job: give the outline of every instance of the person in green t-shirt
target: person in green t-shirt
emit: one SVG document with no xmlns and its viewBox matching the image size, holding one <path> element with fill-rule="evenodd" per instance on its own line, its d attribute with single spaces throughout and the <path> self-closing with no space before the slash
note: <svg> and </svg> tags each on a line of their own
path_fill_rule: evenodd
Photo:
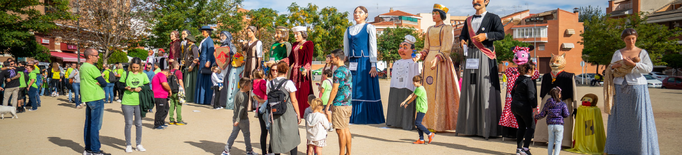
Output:
<svg viewBox="0 0 682 155">
<path fill-rule="evenodd" d="M 142 63 L 141 59 L 137 58 L 133 58 L 130 63 L 129 70 L 130 72 L 121 76 L 120 82 L 125 83 L 125 90 L 121 104 L 123 105 L 121 107 L 123 112 L 125 121 L 125 132 L 126 148 L 126 152 L 132 152 L 131 139 L 131 128 L 133 124 L 136 126 L 136 142 L 138 150 L 144 150 L 141 144 L 142 123 L 141 122 L 142 117 L 141 116 L 139 93 L 144 85 L 150 83 L 150 82 L 146 74 L 142 72 Z"/>
<path fill-rule="evenodd" d="M 107 83 L 106 87 L 104 88 L 105 94 L 105 103 L 112 103 L 114 98 L 113 90 L 114 84 L 109 81 L 110 72 L 112 73 L 114 72 L 110 69 L 112 65 L 103 65 L 104 72 L 103 70 L 102 75 L 103 77 Z"/>
<path fill-rule="evenodd" d="M 415 120 L 415 124 L 417 127 L 419 135 L 419 139 L 412 144 L 423 144 L 425 143 L 423 134 L 425 133 L 429 136 L 428 139 L 429 139 L 428 143 L 431 143 L 435 134 L 431 132 L 423 125 L 422 126 L 422 121 L 425 115 L 428 110 L 427 95 L 425 88 L 421 84 L 422 79 L 421 75 L 418 75 L 413 78 L 413 83 L 416 88 L 414 92 L 404 101 L 402 102 L 400 106 L 405 108 L 417 98 L 416 107 L 417 115 Z"/>
<path fill-rule="evenodd" d="M 20 76 L 19 79 L 20 83 L 18 95 L 18 99 L 17 101 L 20 108 L 23 113 L 24 109 L 25 98 L 27 94 L 27 90 L 26 92 L 25 89 L 27 86 L 27 80 L 28 78 L 26 72 L 24 72 L 25 70 L 26 62 L 18 62 L 18 65 L 16 71 Z"/>
<path fill-rule="evenodd" d="M 91 48 L 85 50 L 84 55 L 86 58 L 86 62 L 81 67 L 79 71 L 81 83 L 82 101 L 85 102 L 86 106 L 77 107 L 79 108 L 86 107 L 84 128 L 85 150 L 83 154 L 101 154 L 101 143 L 99 139 L 99 131 L 102 127 L 104 103 L 103 99 L 105 98 L 103 87 L 107 84 L 100 71 L 94 64 L 98 62 L 99 55 L 97 50 Z"/>
<path fill-rule="evenodd" d="M 117 102 L 123 102 L 121 101 L 125 90 L 122 81 L 119 81 L 114 84 L 113 92 Z M 125 72 L 121 63 L 115 63 L 115 68 L 113 71 L 117 79 L 120 79 Z"/>
<path fill-rule="evenodd" d="M 331 111 L 331 108 L 327 109 L 328 100 L 331 93 L 333 83 L 332 80 L 332 73 L 331 69 L 327 69 L 323 71 L 323 76 L 327 77 L 325 78 L 327 79 L 323 80 L 321 85 L 319 88 L 319 92 L 321 93 L 320 98 L 324 107 L 324 109 L 322 110 Z"/>
<path fill-rule="evenodd" d="M 26 67 L 26 69 L 29 73 L 29 79 L 27 91 L 28 91 L 29 99 L 29 104 L 33 107 L 28 111 L 33 111 L 37 110 L 38 105 L 37 101 L 38 95 L 38 87 L 37 80 L 38 76 L 39 76 L 37 72 L 34 72 L 35 68 L 33 65 L 30 65 Z"/>
</svg>

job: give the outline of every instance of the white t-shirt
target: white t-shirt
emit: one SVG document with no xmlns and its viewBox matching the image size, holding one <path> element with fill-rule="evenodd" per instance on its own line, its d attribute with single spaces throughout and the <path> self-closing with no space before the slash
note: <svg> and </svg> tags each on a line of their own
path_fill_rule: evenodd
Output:
<svg viewBox="0 0 682 155">
<path fill-rule="evenodd" d="M 412 91 L 414 91 L 415 87 L 412 81 L 413 77 L 419 74 L 419 64 L 414 62 L 412 59 L 400 59 L 402 60 L 397 60 L 393 65 L 392 75 L 391 80 L 390 87 L 393 88 L 406 88 Z"/>
</svg>

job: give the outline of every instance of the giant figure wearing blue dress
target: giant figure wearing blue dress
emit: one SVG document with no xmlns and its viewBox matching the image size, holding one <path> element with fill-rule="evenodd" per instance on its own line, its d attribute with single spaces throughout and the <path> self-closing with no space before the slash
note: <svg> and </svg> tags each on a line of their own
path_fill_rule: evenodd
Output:
<svg viewBox="0 0 682 155">
<path fill-rule="evenodd" d="M 205 38 L 201 42 L 199 47 L 201 52 L 200 57 L 199 56 L 200 61 L 199 73 L 198 77 L 196 90 L 195 95 L 195 103 L 200 104 L 210 104 L 212 99 L 213 91 L 211 88 L 212 84 L 211 77 L 211 71 L 206 74 L 203 70 L 207 70 L 203 68 L 209 68 L 215 63 L 214 50 L 215 52 L 214 42 L 210 36 L 212 29 L 208 26 L 202 26 L 200 30 L 201 30 L 202 34 Z"/>
<path fill-rule="evenodd" d="M 376 68 L 377 58 L 376 27 L 365 22 L 368 15 L 367 9 L 363 7 L 357 7 L 354 11 L 353 15 L 357 25 L 350 26 L 344 34 L 344 52 L 348 60 L 350 69 L 353 77 L 352 92 L 352 114 L 350 119 L 350 123 L 359 124 L 378 124 L 385 123 L 379 85 Z"/>
</svg>

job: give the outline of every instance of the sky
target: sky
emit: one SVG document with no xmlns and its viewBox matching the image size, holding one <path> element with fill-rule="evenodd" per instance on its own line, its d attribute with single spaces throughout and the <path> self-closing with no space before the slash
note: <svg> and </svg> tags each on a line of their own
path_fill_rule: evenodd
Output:
<svg viewBox="0 0 682 155">
<path fill-rule="evenodd" d="M 312 3 L 321 8 L 329 6 L 335 7 L 341 12 L 345 11 L 352 13 L 354 8 L 361 5 L 367 7 L 369 14 L 369 21 L 379 14 L 387 13 L 391 8 L 414 14 L 421 13 L 430 13 L 435 3 L 441 4 L 449 8 L 449 13 L 454 16 L 465 16 L 474 14 L 475 11 L 471 5 L 472 0 L 245 0 L 242 4 L 245 9 L 271 8 L 278 11 L 279 14 L 288 14 L 287 7 L 295 2 L 300 6 L 307 6 L 308 3 Z M 488 6 L 488 12 L 490 12 L 503 16 L 519 11 L 529 9 L 531 13 L 538 13 L 559 8 L 568 11 L 572 12 L 573 8 L 584 6 L 599 6 L 605 13 L 605 9 L 608 5 L 608 0 L 566 0 L 562 1 L 546 0 L 492 0 Z"/>
</svg>

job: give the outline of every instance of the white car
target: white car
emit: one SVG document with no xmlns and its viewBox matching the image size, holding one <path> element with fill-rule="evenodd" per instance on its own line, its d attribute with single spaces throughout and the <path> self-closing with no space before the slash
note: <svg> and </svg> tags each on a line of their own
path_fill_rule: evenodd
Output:
<svg viewBox="0 0 682 155">
<path fill-rule="evenodd" d="M 662 81 L 669 76 L 666 76 L 668 75 L 663 74 L 660 72 L 652 72 L 648 74 L 650 75 L 654 78 L 660 80 L 658 81 Z"/>
<path fill-rule="evenodd" d="M 584 80 L 584 84 L 589 84 L 594 78 L 596 74 L 594 73 L 582 73 L 584 74 L 580 74 L 575 76 L 575 80 L 576 84 L 581 84 Z"/>
<path fill-rule="evenodd" d="M 645 79 L 646 77 L 647 83 L 647 87 L 652 88 L 661 88 L 662 86 L 662 82 L 659 80 L 655 78 L 650 75 L 644 75 Z"/>
</svg>

